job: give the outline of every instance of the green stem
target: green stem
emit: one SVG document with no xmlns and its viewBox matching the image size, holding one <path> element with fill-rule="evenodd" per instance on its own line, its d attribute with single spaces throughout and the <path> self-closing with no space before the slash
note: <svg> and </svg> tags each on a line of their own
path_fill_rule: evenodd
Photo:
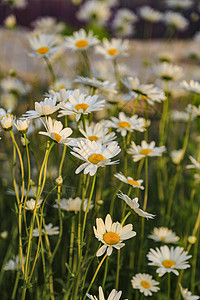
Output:
<svg viewBox="0 0 200 300">
<path fill-rule="evenodd" d="M 49 70 L 50 74 L 52 78 L 52 81 L 55 82 L 55 78 L 56 79 L 54 71 L 52 66 L 48 58 L 49 57 L 45 57 L 44 55 L 44 59 L 46 63 Z"/>
<path fill-rule="evenodd" d="M 171 280 L 170 273 L 168 273 L 168 300 L 172 299 L 170 298 L 171 286 Z"/>
<path fill-rule="evenodd" d="M 120 265 L 120 249 L 118 250 L 117 261 L 117 265 L 116 276 L 115 289 L 118 290 L 119 280 Z"/>
<path fill-rule="evenodd" d="M 108 269 L 108 265 L 109 257 L 107 257 L 105 267 L 104 276 L 102 286 L 103 291 L 104 289 L 104 288 L 107 276 Z"/>
</svg>

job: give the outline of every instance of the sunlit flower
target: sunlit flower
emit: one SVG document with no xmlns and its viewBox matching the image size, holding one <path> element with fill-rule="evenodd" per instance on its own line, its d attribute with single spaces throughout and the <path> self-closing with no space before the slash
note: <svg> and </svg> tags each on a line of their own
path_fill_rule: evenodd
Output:
<svg viewBox="0 0 200 300">
<path fill-rule="evenodd" d="M 186 255 L 189 253 L 186 251 L 184 251 L 184 248 L 178 246 L 177 248 L 172 247 L 169 250 L 168 246 L 163 246 L 155 250 L 151 248 L 147 256 L 150 262 L 148 264 L 153 266 L 157 266 L 159 268 L 155 271 L 158 273 L 159 277 L 161 277 L 166 273 L 168 273 L 173 272 L 176 276 L 177 274 L 178 277 L 179 273 L 176 269 L 186 269 L 190 267 L 190 266 L 186 260 L 192 257 L 191 255 Z"/>
<path fill-rule="evenodd" d="M 139 8 L 139 13 L 141 17 L 145 20 L 149 22 L 155 23 L 161 21 L 163 17 L 163 14 L 160 12 L 154 9 L 149 6 L 143 6 Z"/>
<path fill-rule="evenodd" d="M 116 83 L 112 83 L 108 81 L 101 81 L 93 77 L 93 78 L 78 76 L 77 77 L 74 81 L 75 82 L 80 83 L 82 84 L 93 88 L 98 89 L 103 92 L 108 92 L 116 94 L 117 93 L 116 88 Z"/>
<path fill-rule="evenodd" d="M 182 88 L 188 91 L 192 92 L 196 94 L 200 94 L 200 83 L 198 81 L 190 80 L 190 82 L 189 83 L 184 80 L 181 84 Z"/>
<path fill-rule="evenodd" d="M 115 31 L 117 36 L 121 37 L 125 37 L 133 34 L 134 30 L 133 22 L 134 24 L 137 20 L 138 19 L 136 15 L 129 9 L 125 8 L 120 8 L 116 13 L 114 19 L 112 23 L 112 26 Z"/>
<path fill-rule="evenodd" d="M 28 128 L 30 121 L 31 120 L 26 119 L 24 120 L 16 120 L 14 124 L 18 131 L 23 134 L 24 132 L 25 134 L 28 130 Z"/>
<path fill-rule="evenodd" d="M 42 229 L 42 233 L 45 233 L 47 235 L 58 235 L 59 233 L 59 228 L 60 227 L 56 226 L 54 228 L 52 223 L 48 223 L 50 224 L 43 226 L 46 228 Z M 39 229 L 37 228 L 36 227 L 33 231 L 33 236 L 35 237 L 39 237 Z"/>
<path fill-rule="evenodd" d="M 96 47 L 97 52 L 105 56 L 106 58 L 110 59 L 114 59 L 120 56 L 127 56 L 128 44 L 128 40 L 124 40 L 113 38 L 112 38 L 110 42 L 108 39 L 104 38 L 103 40 L 103 44 L 101 47 L 100 45 Z"/>
<path fill-rule="evenodd" d="M 116 128 L 118 133 L 119 132 L 120 132 L 122 136 L 126 136 L 127 132 L 133 132 L 134 130 L 142 132 L 145 130 L 145 123 L 146 123 L 144 118 L 138 118 L 138 116 L 136 115 L 131 116 L 133 117 L 128 117 L 123 113 L 125 112 L 120 112 L 118 118 L 115 117 L 111 117 L 111 121 L 107 121 L 105 124 L 106 127 Z"/>
<path fill-rule="evenodd" d="M 12 14 L 7 17 L 6 18 L 4 21 L 5 28 L 6 27 L 10 29 L 13 29 L 16 25 L 17 21 L 16 23 L 16 19 L 15 15 Z"/>
<path fill-rule="evenodd" d="M 66 144 L 67 143 L 71 140 L 71 138 L 67 138 L 72 134 L 72 129 L 68 127 L 67 127 L 63 129 L 63 124 L 59 121 L 50 119 L 52 118 L 50 116 L 46 121 L 46 125 L 44 122 L 47 132 L 39 132 L 39 134 L 45 135 L 50 137 L 52 139 L 58 143 Z"/>
<path fill-rule="evenodd" d="M 13 93 L 19 95 L 23 95 L 27 94 L 28 91 L 30 91 L 30 86 L 19 79 L 14 77 L 7 77 L 3 79 L 2 79 L 0 83 L 0 85 L 3 91 L 7 93 Z"/>
<path fill-rule="evenodd" d="M 29 39 L 30 44 L 33 51 L 33 52 L 29 54 L 32 56 L 47 57 L 51 54 L 55 52 L 59 49 L 59 46 L 57 46 L 58 42 L 57 37 L 56 39 L 55 35 L 45 34 L 39 34 L 39 35 L 31 37 Z"/>
<path fill-rule="evenodd" d="M 11 259 L 5 264 L 4 269 L 5 271 L 14 270 L 18 270 L 20 268 L 20 264 L 21 258 L 20 260 L 18 255 L 15 256 L 17 257 L 15 257 L 12 259 Z M 25 262 L 25 257 L 23 257 L 23 262 Z"/>
<path fill-rule="evenodd" d="M 168 81 L 175 81 L 179 79 L 183 76 L 183 71 L 182 67 L 170 63 L 165 62 L 155 65 L 153 69 L 155 76 L 163 80 Z"/>
<path fill-rule="evenodd" d="M 185 30 L 188 27 L 189 23 L 187 19 L 180 14 L 176 12 L 170 11 L 169 11 L 164 14 L 164 20 L 166 24 L 172 26 L 178 30 L 183 31 L 181 30 Z"/>
<path fill-rule="evenodd" d="M 74 198 L 76 199 L 71 198 L 67 199 L 64 198 L 60 200 L 60 209 L 66 211 L 72 211 L 76 213 L 80 210 L 82 202 L 82 199 L 78 197 Z M 86 208 L 88 203 L 88 199 L 85 199 L 83 207 L 83 211 L 86 211 Z M 89 210 L 93 208 L 94 204 L 93 206 L 92 200 L 89 206 Z M 58 208 L 58 201 L 56 198 L 56 204 L 53 206 L 56 208 Z"/>
<path fill-rule="evenodd" d="M 82 5 L 81 5 L 80 9 L 77 14 L 77 18 L 80 20 L 85 21 L 89 21 L 94 22 L 98 24 L 103 25 L 106 23 L 110 16 L 111 12 L 110 7 L 107 0 L 106 2 L 101 1 L 97 1 L 91 0 L 93 1 L 87 1 Z"/>
<path fill-rule="evenodd" d="M 32 210 L 32 212 L 35 208 L 36 202 L 37 201 L 31 198 L 30 200 L 27 200 L 24 208 L 27 210 Z M 37 209 L 41 206 L 42 200 L 43 199 L 40 199 L 37 204 L 36 210 Z"/>
<path fill-rule="evenodd" d="M 179 285 L 182 297 L 184 298 L 182 299 L 189 300 L 196 300 L 200 298 L 199 296 L 192 295 L 192 293 L 190 291 L 189 292 L 187 288 L 185 289 L 182 287 L 180 283 L 179 284 Z"/>
<path fill-rule="evenodd" d="M 129 176 L 128 177 L 124 176 L 121 172 L 119 173 L 114 174 L 114 176 L 123 182 L 128 184 L 135 188 L 138 188 L 142 190 L 145 188 L 142 186 L 143 180 L 136 180 Z"/>
<path fill-rule="evenodd" d="M 189 236 L 188 238 L 188 242 L 191 244 L 195 244 L 197 239 L 195 236 Z"/>
<path fill-rule="evenodd" d="M 96 256 L 100 256 L 104 254 L 107 250 L 107 254 L 109 257 L 112 253 L 113 249 L 114 248 L 118 250 L 124 246 L 123 240 L 129 239 L 135 236 L 136 232 L 132 231 L 134 225 L 130 224 L 126 225 L 123 228 L 122 225 L 118 222 L 116 222 L 112 223 L 111 215 L 107 214 L 105 221 L 105 225 L 101 218 L 97 218 L 96 221 L 97 229 L 93 226 L 95 237 L 104 244 L 101 248 L 97 251 Z"/>
<path fill-rule="evenodd" d="M 156 285 L 159 285 L 159 282 L 155 281 L 151 275 L 143 273 L 139 273 L 134 276 L 133 276 L 131 281 L 133 289 L 139 289 L 140 291 L 140 293 L 144 293 L 145 296 L 152 296 L 152 292 L 159 292 L 157 291 L 161 289 Z"/>
<path fill-rule="evenodd" d="M 117 292 L 114 288 L 109 295 L 107 299 L 108 300 L 119 300 L 121 297 L 122 293 L 121 291 Z M 99 290 L 99 300 L 105 300 L 104 294 L 101 286 L 100 285 Z M 86 295 L 89 299 L 94 300 L 98 300 L 98 298 L 95 296 L 90 295 L 87 293 Z"/>
<path fill-rule="evenodd" d="M 138 78 L 128 77 L 124 79 L 123 78 L 122 82 L 129 90 L 133 97 L 137 97 L 138 94 L 141 98 L 141 99 L 146 100 L 149 104 L 153 105 L 155 102 L 159 102 L 166 100 L 166 97 L 163 90 L 157 87 L 156 87 L 152 84 L 140 84 L 140 82 Z"/>
<path fill-rule="evenodd" d="M 72 95 L 74 97 L 78 97 L 80 95 L 80 91 L 79 89 L 71 90 L 66 90 L 65 88 L 61 88 L 59 91 L 51 90 L 47 91 L 49 92 L 44 95 L 50 98 L 54 99 L 55 96 L 57 102 L 62 102 L 62 104 L 63 104 L 69 101 L 69 96 Z"/>
<path fill-rule="evenodd" d="M 151 214 L 150 214 L 144 211 L 139 208 L 138 198 L 137 197 L 133 199 L 130 198 L 126 195 L 121 192 L 120 193 L 119 195 L 118 193 L 118 197 L 125 201 L 132 210 L 133 210 L 140 216 L 148 219 L 148 218 L 152 219 L 156 216 Z"/>
<path fill-rule="evenodd" d="M 35 21 L 32 24 L 34 28 L 34 33 L 42 34 L 40 33 L 47 34 L 56 34 L 61 32 L 64 28 L 64 23 L 63 25 L 60 21 L 58 24 L 56 18 L 48 16 L 44 16 L 46 17 L 40 17 Z"/>
<path fill-rule="evenodd" d="M 173 163 L 175 164 L 179 164 L 183 157 L 183 149 L 178 149 L 180 150 L 174 150 L 170 152 L 170 155 Z"/>
<path fill-rule="evenodd" d="M 99 41 L 96 36 L 94 36 L 92 31 L 89 31 L 87 35 L 86 31 L 84 29 L 80 29 L 79 31 L 73 33 L 73 36 L 69 36 L 65 38 L 65 44 L 66 48 L 77 51 L 82 51 L 87 49 L 98 44 L 99 42 Z"/>
<path fill-rule="evenodd" d="M 71 152 L 73 155 L 80 159 L 85 161 L 85 163 L 78 167 L 75 173 L 77 174 L 84 170 L 84 174 L 88 174 L 89 172 L 90 176 L 93 176 L 96 172 L 98 168 L 99 167 L 105 167 L 106 165 L 110 165 L 118 163 L 118 161 L 110 161 L 112 160 L 110 159 L 119 154 L 121 150 L 117 142 L 113 141 L 108 146 L 104 145 L 100 142 L 98 140 L 96 141 L 84 140 L 86 141 L 78 141 L 77 143 L 77 147 L 73 147 L 73 152 Z"/>
<path fill-rule="evenodd" d="M 167 243 L 175 243 L 180 239 L 172 230 L 167 228 L 168 227 L 163 227 L 157 228 L 155 227 L 150 235 L 147 236 L 155 241 Z"/>
<path fill-rule="evenodd" d="M 59 103 L 57 106 L 56 103 L 57 98 L 55 96 L 52 100 L 52 98 L 45 98 L 44 101 L 39 102 L 35 102 L 35 110 L 30 110 L 23 114 L 23 117 L 27 118 L 32 119 L 40 117 L 45 116 L 52 114 L 60 108 L 63 104 L 64 103 Z"/>
<path fill-rule="evenodd" d="M 153 141 L 149 144 L 145 141 L 144 140 L 141 142 L 141 146 L 136 146 L 136 145 L 132 140 L 131 146 L 127 152 L 133 156 L 134 163 L 146 157 L 148 157 L 161 156 L 163 152 L 167 151 L 165 146 L 155 147 L 155 142 Z"/>
<path fill-rule="evenodd" d="M 13 125 L 15 120 L 15 118 L 12 114 L 8 114 L 3 116 L 2 116 L 0 120 L 1 125 L 4 130 L 8 131 L 12 130 Z"/>
<path fill-rule="evenodd" d="M 157 55 L 158 59 L 161 63 L 165 62 L 170 63 L 174 60 L 174 54 L 172 52 L 166 51 L 161 51 L 163 52 L 159 52 Z"/>
<path fill-rule="evenodd" d="M 104 122 L 100 122 L 95 124 L 93 121 L 90 125 L 88 121 L 86 121 L 85 128 L 85 132 L 82 127 L 79 127 L 79 131 L 83 134 L 85 138 L 90 140 L 91 141 L 99 141 L 103 144 L 108 144 L 112 142 L 116 137 L 115 133 L 111 132 L 112 133 L 109 133 L 109 129 L 104 127 Z"/>
<path fill-rule="evenodd" d="M 71 84 L 70 80 L 63 78 L 56 78 L 54 83 L 52 83 L 52 86 L 51 84 L 50 89 L 55 90 L 53 91 L 58 92 L 63 89 L 69 89 L 71 88 Z"/>
<path fill-rule="evenodd" d="M 170 114 L 170 117 L 173 121 L 178 122 L 188 122 L 189 118 L 189 113 L 184 111 L 172 110 Z"/>
<path fill-rule="evenodd" d="M 170 8 L 186 9 L 190 8 L 193 5 L 193 1 L 191 0 L 167 0 L 166 3 Z"/>
<path fill-rule="evenodd" d="M 59 117 L 67 115 L 76 115 L 76 120 L 77 122 L 80 118 L 82 114 L 88 114 L 94 111 L 99 111 L 103 109 L 105 102 L 105 100 L 100 100 L 98 95 L 90 96 L 84 94 L 80 94 L 77 96 L 69 95 L 69 101 L 63 105 L 59 115 L 57 116 Z"/>
<path fill-rule="evenodd" d="M 189 169 L 200 169 L 200 162 L 199 162 L 190 155 L 189 158 L 192 163 L 191 165 L 187 165 L 186 168 Z"/>
</svg>

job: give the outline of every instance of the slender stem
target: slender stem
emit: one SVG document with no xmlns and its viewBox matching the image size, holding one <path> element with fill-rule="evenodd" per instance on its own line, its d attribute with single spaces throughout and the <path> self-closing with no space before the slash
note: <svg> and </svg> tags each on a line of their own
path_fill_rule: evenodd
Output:
<svg viewBox="0 0 200 300">
<path fill-rule="evenodd" d="M 139 98 L 139 94 L 137 94 L 137 96 L 134 102 L 134 104 L 132 114 L 133 116 L 135 114 L 138 102 Z"/>
<path fill-rule="evenodd" d="M 72 269 L 72 265 L 73 253 L 74 242 L 75 232 L 75 216 L 76 215 L 72 216 L 71 232 L 70 242 L 69 255 L 69 265 L 70 269 Z"/>
<path fill-rule="evenodd" d="M 94 274 L 89 286 L 83 299 L 84 300 L 86 299 L 86 295 L 89 291 L 98 273 L 101 267 L 107 256 L 107 253 L 106 253 L 99 264 L 95 272 L 95 274 Z"/>
<path fill-rule="evenodd" d="M 148 123 L 148 103 L 149 102 L 145 101 L 145 127 L 146 129 L 144 133 L 144 137 L 146 142 L 148 143 L 148 125 L 147 127 Z"/>
<path fill-rule="evenodd" d="M 145 160 L 145 192 L 144 199 L 143 210 L 146 211 L 148 196 L 148 158 L 146 155 Z"/>
<path fill-rule="evenodd" d="M 121 182 L 119 186 L 116 190 L 116 191 L 113 195 L 112 200 L 111 198 L 110 210 L 109 215 L 110 213 L 111 217 L 113 216 L 114 204 L 116 197 L 117 193 L 119 192 L 123 185 L 123 182 Z"/>
<path fill-rule="evenodd" d="M 107 257 L 105 267 L 104 276 L 102 285 L 102 289 L 104 289 L 105 284 L 107 276 L 108 269 L 108 265 L 109 257 Z"/>
<path fill-rule="evenodd" d="M 129 211 L 123 219 L 121 223 L 121 225 L 123 225 L 128 217 L 130 216 L 131 212 Z"/>
<path fill-rule="evenodd" d="M 118 290 L 119 280 L 120 265 L 120 249 L 118 250 L 117 261 L 117 265 L 116 276 L 115 289 Z"/>
<path fill-rule="evenodd" d="M 126 176 L 127 170 L 127 149 L 126 138 L 127 137 L 123 136 L 123 141 L 124 155 L 124 173 Z"/>
<path fill-rule="evenodd" d="M 55 78 L 56 79 L 54 71 L 52 66 L 48 58 L 49 57 L 44 56 L 44 59 L 46 63 L 49 70 L 50 74 L 52 78 L 52 81 L 55 82 Z"/>
<path fill-rule="evenodd" d="M 171 280 L 170 273 L 168 273 L 168 300 L 172 299 L 170 298 L 171 286 Z"/>
<path fill-rule="evenodd" d="M 200 234 L 197 234 L 197 238 L 196 242 L 194 246 L 194 250 L 192 262 L 191 267 L 192 267 L 191 270 L 191 291 L 193 295 L 194 293 L 195 283 L 195 279 L 196 271 L 197 263 L 198 247 L 199 247 L 198 242 L 198 235 Z"/>
</svg>

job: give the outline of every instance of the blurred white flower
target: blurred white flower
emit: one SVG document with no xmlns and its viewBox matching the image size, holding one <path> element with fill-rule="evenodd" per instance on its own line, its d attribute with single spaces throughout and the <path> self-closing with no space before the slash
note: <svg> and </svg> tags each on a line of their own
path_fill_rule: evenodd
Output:
<svg viewBox="0 0 200 300">
<path fill-rule="evenodd" d="M 82 202 L 82 199 L 78 197 L 74 198 L 76 199 L 71 198 L 67 199 L 64 198 L 60 200 L 60 206 L 61 210 L 68 211 L 72 211 L 76 213 L 80 210 Z M 83 211 L 86 211 L 87 206 L 88 202 L 88 199 L 85 199 L 83 207 Z M 94 206 L 92 201 L 91 201 L 89 206 L 89 210 L 91 210 L 93 207 Z M 58 201 L 56 198 L 56 204 L 52 207 L 58 208 Z"/>
<path fill-rule="evenodd" d="M 172 26 L 178 30 L 183 31 L 181 30 L 185 30 L 188 27 L 189 23 L 189 21 L 179 13 L 171 11 L 169 11 L 164 14 L 164 20 L 167 25 Z"/>
<path fill-rule="evenodd" d="M 14 270 L 18 270 L 20 267 L 20 260 L 18 254 L 17 256 L 12 259 L 11 259 L 5 264 L 4 269 L 6 271 Z M 23 261 L 25 264 L 25 257 L 23 257 Z"/>
<path fill-rule="evenodd" d="M 36 199 L 35 201 L 32 197 L 30 200 L 27 200 L 24 208 L 27 210 L 32 210 L 32 212 L 35 208 L 36 202 Z M 40 199 L 37 204 L 36 210 L 37 209 L 41 206 L 42 200 L 43 199 Z"/>
<path fill-rule="evenodd" d="M 190 8 L 193 4 L 194 2 L 191 0 L 167 0 L 166 3 L 170 8 L 185 9 L 186 9 Z"/>
<path fill-rule="evenodd" d="M 97 0 L 98 1 L 92 0 L 90 1 L 86 1 L 80 8 L 77 14 L 76 15 L 78 19 L 78 20 L 97 23 L 97 24 L 104 25 L 108 20 L 110 16 L 111 12 L 110 8 L 109 3 Z"/>
<path fill-rule="evenodd" d="M 156 77 L 157 77 L 163 80 L 168 81 L 175 81 L 179 79 L 183 76 L 183 71 L 182 67 L 170 63 L 164 62 L 159 64 L 158 64 L 153 67 L 153 71 Z"/>
<path fill-rule="evenodd" d="M 183 156 L 183 149 L 178 149 L 180 150 L 174 150 L 170 152 L 170 155 L 173 163 L 175 164 L 179 164 Z"/>
<path fill-rule="evenodd" d="M 184 298 L 182 299 L 189 300 L 196 300 L 200 298 L 199 296 L 191 295 L 193 294 L 189 291 L 188 290 L 186 287 L 185 289 L 181 286 L 180 282 L 179 285 L 182 297 Z"/>
<path fill-rule="evenodd" d="M 168 227 L 161 227 L 159 228 L 155 227 L 150 235 L 147 236 L 155 241 L 166 243 L 176 243 L 180 239 L 172 230 L 167 228 Z"/>
<path fill-rule="evenodd" d="M 139 8 L 139 13 L 141 17 L 145 20 L 149 22 L 154 23 L 161 21 L 163 18 L 163 14 L 160 12 L 156 10 L 149 6 L 143 6 Z"/>
<path fill-rule="evenodd" d="M 12 29 L 16 26 L 17 22 L 15 15 L 12 14 L 7 17 L 6 18 L 4 21 L 5 28 L 6 27 L 10 29 Z"/>
</svg>

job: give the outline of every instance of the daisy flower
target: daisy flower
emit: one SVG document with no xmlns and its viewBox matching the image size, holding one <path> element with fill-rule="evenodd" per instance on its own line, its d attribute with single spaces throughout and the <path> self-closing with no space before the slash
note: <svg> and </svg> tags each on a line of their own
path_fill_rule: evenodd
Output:
<svg viewBox="0 0 200 300">
<path fill-rule="evenodd" d="M 57 51 L 60 48 L 56 45 L 58 42 L 54 35 L 46 34 L 39 34 L 39 35 L 29 38 L 29 40 L 31 47 L 33 50 L 33 52 L 29 55 L 32 56 L 47 57 L 51 54 Z"/>
<path fill-rule="evenodd" d="M 124 176 L 121 172 L 119 173 L 114 174 L 115 177 L 123 182 L 128 184 L 135 188 L 138 188 L 142 190 L 145 188 L 142 186 L 143 180 L 136 180 L 129 176 L 128 177 Z"/>
<path fill-rule="evenodd" d="M 77 197 L 74 199 L 71 198 L 67 199 L 64 198 L 60 200 L 60 206 L 61 210 L 68 211 L 74 211 L 76 213 L 80 210 L 82 202 L 82 199 L 78 197 Z M 83 209 L 83 211 L 86 211 L 86 208 L 88 203 L 88 199 L 85 199 Z M 92 200 L 89 206 L 89 210 L 93 208 L 94 204 L 93 206 Z M 58 208 L 58 201 L 56 198 L 56 204 L 52 207 Z"/>
<path fill-rule="evenodd" d="M 189 158 L 192 163 L 191 165 L 187 165 L 186 168 L 189 169 L 200 169 L 200 162 L 199 162 L 190 155 Z"/>
<path fill-rule="evenodd" d="M 14 124 L 18 131 L 23 134 L 24 132 L 25 134 L 28 130 L 28 127 L 30 122 L 31 121 L 26 119 L 24 120 L 19 120 L 15 121 L 15 122 Z"/>
<path fill-rule="evenodd" d="M 155 147 L 155 142 L 153 141 L 149 144 L 145 141 L 144 140 L 141 142 L 141 146 L 136 146 L 136 145 L 132 140 L 131 146 L 127 152 L 132 155 L 134 162 L 136 162 L 146 157 L 148 157 L 161 156 L 163 152 L 167 151 L 165 146 Z"/>
<path fill-rule="evenodd" d="M 53 98 L 45 98 L 44 101 L 39 102 L 35 102 L 35 110 L 30 110 L 23 114 L 23 117 L 27 118 L 32 119 L 40 117 L 45 116 L 52 114 L 58 110 L 63 104 L 64 103 L 59 103 L 57 106 L 56 103 L 57 98 L 55 97 Z"/>
<path fill-rule="evenodd" d="M 112 38 L 110 42 L 108 39 L 104 38 L 103 40 L 103 44 L 101 47 L 100 45 L 96 47 L 96 51 L 104 56 L 109 59 L 114 59 L 120 56 L 127 56 L 128 44 L 128 40 L 124 40 L 113 38 Z"/>
<path fill-rule="evenodd" d="M 20 259 L 18 255 L 17 256 L 12 259 L 11 259 L 5 264 L 4 269 L 5 271 L 14 270 L 18 270 L 19 268 L 21 259 Z M 23 257 L 23 261 L 25 264 L 25 257 Z"/>
<path fill-rule="evenodd" d="M 189 300 L 196 300 L 200 298 L 199 296 L 191 295 L 193 294 L 189 291 L 188 291 L 187 287 L 185 290 L 181 285 L 180 283 L 179 285 L 182 297 L 184 298 L 182 299 Z"/>
<path fill-rule="evenodd" d="M 101 90 L 103 92 L 113 93 L 115 94 L 117 93 L 116 88 L 116 83 L 112 83 L 108 81 L 101 81 L 93 77 L 93 78 L 84 77 L 80 76 L 76 76 L 78 77 L 73 81 L 79 83 L 80 83 L 84 85 L 89 86 L 89 87 Z"/>
<path fill-rule="evenodd" d="M 138 94 L 141 98 L 142 99 L 146 100 L 149 104 L 153 105 L 156 102 L 160 103 L 161 102 L 167 99 L 166 98 L 166 97 L 163 90 L 157 87 L 156 87 L 152 84 L 140 84 L 140 82 L 138 78 L 136 77 L 134 78 L 129 76 L 128 78 L 122 79 L 122 83 L 126 86 L 133 97 L 137 97 Z"/>
<path fill-rule="evenodd" d="M 188 20 L 179 13 L 171 11 L 169 11 L 164 14 L 164 20 L 167 25 L 172 26 L 178 30 L 183 31 L 181 30 L 185 30 L 188 26 L 189 24 Z"/>
<path fill-rule="evenodd" d="M 161 21 L 163 17 L 163 14 L 160 12 L 156 10 L 155 10 L 149 6 L 142 6 L 141 8 L 140 6 L 139 12 L 140 16 L 145 20 L 149 22 L 154 23 Z"/>
<path fill-rule="evenodd" d="M 133 199 L 130 198 L 126 195 L 121 192 L 120 193 L 119 195 L 118 193 L 118 197 L 125 201 L 132 210 L 133 210 L 140 216 L 148 219 L 149 218 L 151 219 L 155 217 L 155 215 L 150 214 L 144 211 L 139 208 L 138 198 L 137 197 Z"/>
<path fill-rule="evenodd" d="M 35 200 L 31 198 L 30 200 L 26 201 L 25 207 L 23 207 L 27 210 L 31 210 L 32 212 L 35 208 L 36 202 Z M 36 210 L 37 209 L 41 206 L 42 200 L 43 199 L 40 199 L 37 204 Z"/>
<path fill-rule="evenodd" d="M 15 118 L 12 114 L 9 114 L 5 115 L 0 118 L 0 122 L 2 127 L 5 131 L 9 131 L 12 130 L 13 125 L 15 120 Z"/>
<path fill-rule="evenodd" d="M 59 91 L 51 90 L 47 91 L 49 92 L 44 95 L 47 96 L 49 98 L 55 99 L 53 98 L 56 97 L 56 101 L 58 102 L 62 102 L 63 104 L 69 101 L 69 96 L 72 95 L 74 97 L 78 97 L 80 95 L 80 91 L 79 89 L 71 90 L 66 90 L 65 88 L 61 88 Z"/>
<path fill-rule="evenodd" d="M 68 127 L 67 127 L 63 129 L 63 124 L 59 121 L 50 119 L 52 118 L 50 116 L 46 121 L 46 125 L 44 122 L 47 132 L 43 132 L 41 131 L 38 133 L 49 137 L 58 143 L 66 144 L 67 143 L 71 140 L 71 138 L 67 138 L 72 134 L 72 129 Z"/>
<path fill-rule="evenodd" d="M 117 292 L 114 288 L 109 295 L 107 299 L 108 300 L 119 300 L 121 297 L 122 293 L 121 291 Z M 105 300 L 104 294 L 101 286 L 100 285 L 99 290 L 99 300 Z M 86 296 L 91 300 L 98 300 L 98 298 L 95 296 L 89 295 L 87 292 Z"/>
<path fill-rule="evenodd" d="M 69 95 L 69 101 L 63 105 L 59 115 L 57 116 L 59 117 L 67 115 L 76 115 L 76 121 L 80 121 L 79 120 L 82 114 L 88 114 L 94 111 L 99 111 L 103 109 L 105 102 L 105 100 L 99 100 L 99 99 L 98 95 L 90 96 L 88 96 L 84 94 L 80 94 L 77 96 Z"/>
<path fill-rule="evenodd" d="M 188 91 L 192 92 L 196 94 L 200 94 L 200 83 L 198 81 L 190 80 L 190 82 L 189 83 L 184 80 L 181 84 L 182 88 Z"/>
<path fill-rule="evenodd" d="M 96 36 L 94 36 L 92 31 L 89 31 L 88 35 L 84 29 L 80 29 L 80 30 L 73 33 L 73 36 L 70 36 L 65 38 L 65 47 L 75 51 L 82 51 L 87 49 L 98 44 L 99 42 L 99 41 Z"/>
<path fill-rule="evenodd" d="M 175 164 L 179 164 L 183 157 L 183 149 L 178 149 L 180 150 L 174 150 L 170 152 L 170 155 L 173 163 Z"/>
<path fill-rule="evenodd" d="M 134 225 L 130 224 L 126 225 L 123 228 L 122 225 L 118 222 L 116 222 L 112 223 L 111 215 L 107 214 L 105 221 L 105 225 L 101 218 L 97 218 L 96 221 L 97 229 L 93 226 L 95 237 L 104 244 L 101 248 L 97 251 L 96 256 L 100 256 L 104 254 L 107 250 L 107 254 L 109 257 L 112 253 L 113 249 L 114 248 L 118 250 L 122 248 L 126 244 L 122 243 L 123 241 L 124 240 L 129 239 L 135 236 L 136 232 L 132 231 Z"/>
<path fill-rule="evenodd" d="M 82 133 L 85 138 L 90 140 L 91 141 L 99 141 L 103 144 L 108 144 L 112 142 L 116 137 L 115 133 L 111 132 L 112 133 L 109 133 L 109 129 L 104 127 L 104 122 L 97 123 L 91 122 L 90 126 L 89 123 L 86 119 L 85 125 L 86 129 L 85 131 L 80 127 L 79 126 L 79 131 Z"/>
<path fill-rule="evenodd" d="M 170 81 L 175 81 L 179 79 L 183 76 L 183 70 L 180 66 L 165 62 L 158 64 L 153 67 L 153 71 L 156 77 L 163 79 L 161 80 Z"/>
<path fill-rule="evenodd" d="M 155 227 L 150 235 L 147 236 L 155 241 L 167 243 L 175 243 L 180 239 L 172 230 L 165 227 L 155 228 L 157 227 Z"/>
<path fill-rule="evenodd" d="M 152 292 L 159 292 L 157 291 L 161 289 L 160 288 L 156 286 L 159 285 L 159 282 L 155 281 L 151 275 L 143 273 L 139 273 L 134 276 L 133 276 L 131 281 L 133 289 L 139 289 L 140 291 L 140 293 L 144 293 L 145 296 L 152 296 Z"/>
<path fill-rule="evenodd" d="M 108 127 L 116 128 L 118 133 L 119 132 L 120 132 L 122 136 L 126 136 L 127 132 L 133 132 L 134 130 L 142 132 L 146 129 L 145 128 L 146 123 L 144 118 L 138 118 L 138 116 L 136 115 L 134 115 L 131 117 L 130 118 L 125 115 L 124 112 L 120 112 L 118 118 L 114 117 L 111 117 L 111 121 L 107 121 L 105 125 Z"/>
<path fill-rule="evenodd" d="M 193 5 L 193 1 L 191 0 L 167 0 L 166 3 L 170 8 L 186 9 L 191 7 Z"/>
<path fill-rule="evenodd" d="M 85 163 L 78 167 L 75 172 L 77 174 L 84 170 L 84 174 L 90 174 L 90 176 L 94 176 L 98 168 L 99 167 L 103 167 L 107 165 L 110 165 L 118 163 L 118 161 L 110 161 L 112 160 L 110 159 L 119 154 L 121 150 L 117 143 L 118 142 L 113 141 L 107 146 L 98 141 L 94 141 L 87 140 L 83 141 L 78 141 L 77 143 L 77 147 L 73 147 L 73 152 L 70 153 L 72 154 L 78 158 L 85 161 Z"/>
<path fill-rule="evenodd" d="M 44 226 L 45 228 L 46 229 L 42 229 L 42 233 L 44 233 L 51 236 L 54 235 L 58 235 L 59 233 L 59 228 L 60 227 L 56 226 L 54 228 L 52 223 L 48 223 L 50 224 Z M 36 227 L 33 231 L 33 236 L 35 237 L 39 237 L 39 229 L 37 228 Z"/>
<path fill-rule="evenodd" d="M 188 255 L 187 256 L 188 252 L 183 250 L 185 249 L 179 246 L 175 248 L 173 247 L 172 246 L 170 250 L 167 246 L 163 246 L 155 250 L 151 248 L 147 256 L 150 262 L 148 264 L 153 266 L 157 266 L 159 268 L 155 271 L 158 273 L 159 277 L 161 277 L 166 273 L 174 272 L 173 273 L 178 276 L 179 274 L 180 273 L 176 270 L 179 269 L 186 269 L 190 267 L 189 263 L 186 260 L 192 257 L 192 255 Z"/>
</svg>

